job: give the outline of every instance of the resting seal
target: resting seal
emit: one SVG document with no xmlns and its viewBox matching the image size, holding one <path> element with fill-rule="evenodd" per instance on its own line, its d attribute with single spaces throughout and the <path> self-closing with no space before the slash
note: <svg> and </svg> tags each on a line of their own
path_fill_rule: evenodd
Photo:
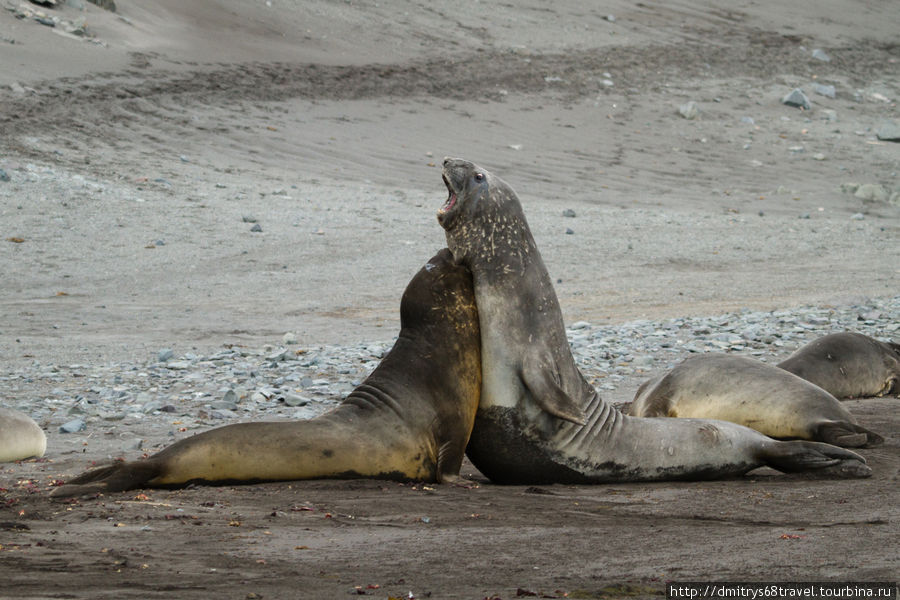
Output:
<svg viewBox="0 0 900 600">
<path fill-rule="evenodd" d="M 478 402 L 481 382 L 479 332 L 470 276 L 465 268 L 452 263 L 450 253 L 445 248 L 415 275 L 401 300 L 401 330 L 395 345 L 374 371 L 334 410 L 310 421 L 244 423 L 217 428 L 177 442 L 146 460 L 119 464 L 87 472 L 52 492 L 56 496 L 115 491 L 146 486 L 171 486 L 194 482 L 233 482 L 364 477 L 445 482 L 457 480 Z"/>
<path fill-rule="evenodd" d="M 748 357 L 714 353 L 690 356 L 670 371 L 643 384 L 638 390 L 630 410 L 631 415 L 641 417 L 684 417 L 718 419 L 739 423 L 774 438 L 815 440 L 846 447 L 872 447 L 884 442 L 882 437 L 860 426 L 847 409 L 828 392 L 793 374 L 776 367 Z"/>
<path fill-rule="evenodd" d="M 882 342 L 862 334 L 853 332 L 843 332 L 827 335 L 802 347 L 777 366 L 815 384 L 839 399 L 860 397 L 883 396 L 893 394 L 900 396 L 900 344 Z"/>
<path fill-rule="evenodd" d="M 454 258 L 471 269 L 481 327 L 483 383 L 481 400 L 466 453 L 478 469 L 494 482 L 524 484 L 553 483 L 584 483 L 718 478 L 741 474 L 765 464 L 787 472 L 831 467 L 834 475 L 867 477 L 871 472 L 863 458 L 847 450 L 815 442 L 779 442 L 740 425 L 720 421 L 626 417 L 602 399 L 577 369 L 567 341 L 560 306 L 516 195 L 504 181 L 466 160 L 444 159 L 442 175 L 450 196 L 437 214 Z"/>
<path fill-rule="evenodd" d="M 21 412 L 5 408 L 0 408 L 0 463 L 14 461 L 34 457 L 42 457 L 46 449 L 46 435 L 33 419 Z"/>
</svg>

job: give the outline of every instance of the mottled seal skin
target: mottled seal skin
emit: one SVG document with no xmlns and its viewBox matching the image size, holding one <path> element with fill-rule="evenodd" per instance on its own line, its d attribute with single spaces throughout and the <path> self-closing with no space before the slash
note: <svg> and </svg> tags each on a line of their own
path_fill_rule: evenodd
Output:
<svg viewBox="0 0 900 600">
<path fill-rule="evenodd" d="M 815 384 L 839 399 L 850 398 L 895 395 L 900 396 L 900 344 L 880 341 L 856 332 L 843 332 L 827 335 L 802 347 L 777 366 Z"/>
<path fill-rule="evenodd" d="M 738 475 L 765 464 L 783 471 L 827 470 L 829 476 L 864 477 L 872 473 L 861 456 L 843 449 L 815 442 L 774 440 L 748 428 L 724 421 L 628 417 L 603 400 L 577 369 L 568 344 L 558 300 L 515 193 L 504 181 L 479 166 L 461 159 L 444 159 L 442 174 L 449 196 L 437 215 L 455 259 L 471 269 L 481 327 L 483 384 L 481 400 L 466 454 L 482 473 L 497 483 L 532 484 L 562 482 L 585 483 L 719 478 Z"/>
<path fill-rule="evenodd" d="M 454 263 L 446 248 L 429 261 L 410 282 L 401 300 L 401 330 L 395 344 L 376 369 L 335 410 L 309 421 L 244 423 L 217 428 L 177 442 L 144 461 L 124 463 L 87 472 L 54 491 L 55 497 L 116 491 L 138 487 L 175 486 L 193 482 L 229 483 L 259 481 L 361 477 L 444 482 L 459 481 L 459 471 L 479 400 L 481 380 L 478 320 L 469 271 Z"/>
<path fill-rule="evenodd" d="M 836 398 L 821 388 L 787 371 L 751 358 L 726 354 L 711 353 L 691 356 L 666 373 L 642 385 L 638 390 L 630 409 L 630 415 L 641 417 L 681 417 L 719 419 L 742 424 L 773 438 L 813 440 L 845 447 L 871 447 L 883 443 L 883 437 L 858 425 L 856 420 Z"/>
<path fill-rule="evenodd" d="M 35 421 L 25 414 L 15 410 L 0 407 L 0 463 L 13 461 L 42 456 L 46 449 L 46 436 L 42 430 Z"/>
</svg>

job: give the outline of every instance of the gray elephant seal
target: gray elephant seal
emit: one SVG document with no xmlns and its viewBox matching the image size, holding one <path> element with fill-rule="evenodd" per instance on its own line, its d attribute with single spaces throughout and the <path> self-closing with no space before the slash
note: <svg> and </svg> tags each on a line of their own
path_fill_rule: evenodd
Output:
<svg viewBox="0 0 900 600">
<path fill-rule="evenodd" d="M 839 399 L 891 395 L 900 396 L 900 344 L 882 342 L 865 335 L 854 332 L 843 332 L 827 335 L 802 347 L 777 366 L 815 384 Z"/>
<path fill-rule="evenodd" d="M 883 443 L 882 437 L 861 426 L 845 407 L 828 392 L 787 371 L 748 357 L 712 353 L 691 356 L 663 375 L 644 383 L 638 390 L 630 410 L 631 415 L 641 417 L 681 417 L 719 419 L 742 424 L 773 438 L 814 440 L 845 447 L 870 447 Z"/>
<path fill-rule="evenodd" d="M 0 463 L 13 461 L 42 456 L 46 449 L 46 435 L 33 419 L 21 412 L 5 408 L 0 408 Z"/>
<path fill-rule="evenodd" d="M 461 159 L 445 159 L 442 172 L 449 196 L 437 215 L 455 259 L 471 269 L 481 327 L 483 383 L 481 400 L 466 453 L 478 469 L 494 482 L 516 484 L 613 482 L 719 478 L 738 475 L 765 464 L 786 472 L 829 468 L 829 475 L 865 477 L 872 473 L 861 456 L 844 449 L 811 441 L 778 442 L 744 426 L 721 421 L 626 417 L 602 399 L 576 368 L 565 334 L 561 310 L 550 279 L 530 231 L 517 196 L 504 181 L 472 163 Z"/>
<path fill-rule="evenodd" d="M 335 410 L 309 421 L 244 423 L 217 428 L 177 442 L 144 461 L 124 463 L 87 472 L 53 491 L 55 497 L 146 487 L 179 485 L 196 481 L 225 483 L 259 481 L 364 477 L 445 482 L 457 480 L 480 395 L 481 370 L 478 322 L 469 271 L 453 263 L 445 248 L 413 277 L 401 300 L 401 329 L 397 342 L 375 370 Z"/>
</svg>

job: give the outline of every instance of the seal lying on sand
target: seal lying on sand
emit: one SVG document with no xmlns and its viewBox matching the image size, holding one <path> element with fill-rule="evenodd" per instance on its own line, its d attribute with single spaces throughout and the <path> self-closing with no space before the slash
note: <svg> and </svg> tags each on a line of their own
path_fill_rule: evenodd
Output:
<svg viewBox="0 0 900 600">
<path fill-rule="evenodd" d="M 774 438 L 815 440 L 846 447 L 870 447 L 883 443 L 882 437 L 858 425 L 855 419 L 839 401 L 826 391 L 791 373 L 749 357 L 712 353 L 690 356 L 670 371 L 641 385 L 631 406 L 630 414 L 639 417 L 684 417 L 718 419 L 739 423 Z"/>
<path fill-rule="evenodd" d="M 33 419 L 21 412 L 5 408 L 0 408 L 0 463 L 14 461 L 34 457 L 42 457 L 46 449 L 46 435 Z"/>
<path fill-rule="evenodd" d="M 882 342 L 862 334 L 854 332 L 843 332 L 827 335 L 814 341 L 801 348 L 777 366 L 819 386 L 837 398 L 849 398 L 894 395 L 900 396 L 900 344 Z"/>
<path fill-rule="evenodd" d="M 452 263 L 450 253 L 445 248 L 414 276 L 401 300 L 401 329 L 397 342 L 371 375 L 334 410 L 310 421 L 244 423 L 217 428 L 177 442 L 144 461 L 129 462 L 89 471 L 53 491 L 54 496 L 116 491 L 145 486 L 173 486 L 195 481 L 224 482 L 365 477 L 446 482 L 460 479 L 458 475 L 480 395 L 481 371 L 478 322 L 469 271 Z"/>
<path fill-rule="evenodd" d="M 498 483 L 608 482 L 719 478 L 741 474 L 765 464 L 783 471 L 802 471 L 829 468 L 830 475 L 864 477 L 872 474 L 860 455 L 822 443 L 799 441 L 781 442 L 739 425 L 720 421 L 627 417 L 600 398 L 576 367 L 565 334 L 561 310 L 550 279 L 534 241 L 515 193 L 504 181 L 466 160 L 445 158 L 442 174 L 450 196 L 437 214 L 455 259 L 468 266 L 472 273 L 481 327 L 483 380 L 482 397 L 466 454 L 483 474 Z"/>
</svg>

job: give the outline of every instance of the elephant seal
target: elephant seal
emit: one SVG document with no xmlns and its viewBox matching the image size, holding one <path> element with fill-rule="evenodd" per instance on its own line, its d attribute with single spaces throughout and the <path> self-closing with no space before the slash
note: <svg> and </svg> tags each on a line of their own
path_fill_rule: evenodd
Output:
<svg viewBox="0 0 900 600">
<path fill-rule="evenodd" d="M 822 443 L 801 441 L 779 442 L 743 426 L 721 421 L 655 418 L 647 419 L 626 416 L 604 401 L 577 369 L 567 341 L 560 306 L 516 194 L 504 181 L 469 161 L 448 158 L 443 161 L 442 175 L 449 196 L 437 215 L 455 260 L 466 265 L 472 273 L 481 328 L 483 385 L 481 399 L 466 453 L 478 469 L 494 482 L 514 484 L 587 483 L 719 478 L 741 474 L 765 464 L 784 471 L 828 470 L 832 476 L 865 477 L 872 473 L 862 457 L 852 452 Z"/>
<path fill-rule="evenodd" d="M 24 413 L 12 409 L 0 408 L 0 463 L 14 461 L 34 457 L 42 457 L 46 449 L 46 435 L 37 423 Z"/>
<path fill-rule="evenodd" d="M 883 443 L 883 437 L 860 426 L 847 409 L 831 394 L 803 379 L 777 367 L 748 357 L 725 354 L 711 353 L 688 357 L 670 371 L 643 384 L 638 390 L 630 409 L 630 415 L 641 417 L 682 417 L 719 419 L 742 424 L 773 438 L 814 440 L 845 447 L 871 447 Z"/>
<path fill-rule="evenodd" d="M 480 395 L 481 371 L 478 321 L 469 271 L 453 263 L 449 251 L 444 249 L 418 272 L 407 287 L 401 302 L 401 330 L 396 343 L 375 370 L 335 410 L 308 421 L 244 423 L 221 427 L 181 440 L 143 461 L 129 462 L 89 471 L 53 491 L 55 497 L 130 489 L 136 487 L 177 486 L 192 482 L 224 483 L 325 478 L 377 478 L 447 482 L 457 481 Z"/>
<path fill-rule="evenodd" d="M 891 395 L 900 396 L 900 344 L 882 342 L 865 335 L 854 332 L 843 332 L 827 335 L 802 347 L 777 366 L 815 384 L 839 399 Z"/>
</svg>

